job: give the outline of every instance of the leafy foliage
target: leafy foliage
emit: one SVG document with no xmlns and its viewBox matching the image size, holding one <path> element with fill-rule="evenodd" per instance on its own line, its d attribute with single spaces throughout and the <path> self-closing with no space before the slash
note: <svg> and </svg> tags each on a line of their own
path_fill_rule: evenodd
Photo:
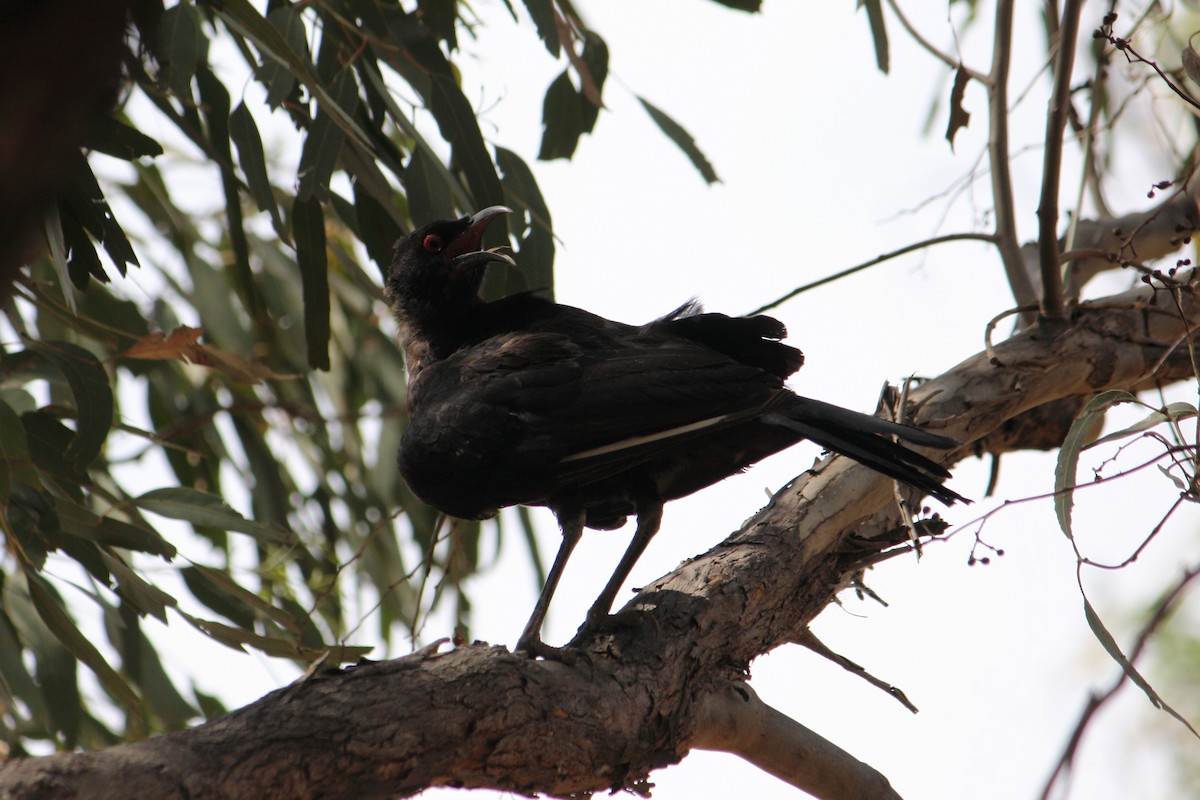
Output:
<svg viewBox="0 0 1200 800">
<path fill-rule="evenodd" d="M 505 238 L 517 253 L 523 272 L 498 276 L 489 290 L 551 289 L 555 245 L 549 212 L 530 167 L 514 152 L 488 144 L 454 67 L 464 8 L 454 0 L 323 0 L 313 3 L 181 0 L 152 19 L 138 18 L 139 54 L 127 55 L 128 102 L 96 125 L 46 226 L 47 251 L 33 262 L 7 312 L 7 344 L 0 355 L 0 525 L 6 544 L 0 582 L 0 747 L 17 755 L 39 740 L 59 747 L 96 746 L 172 728 L 223 709 L 197 689 L 177 687 L 143 629 L 147 617 L 180 621 L 221 644 L 297 661 L 353 659 L 368 650 L 349 641 L 367 614 L 386 643 L 442 603 L 465 626 L 470 606 L 458 586 L 481 567 L 483 525 L 446 522 L 404 488 L 393 460 L 405 420 L 404 364 L 379 286 L 395 240 L 418 223 L 495 204 L 514 208 Z M 527 0 L 524 11 L 565 72 L 547 91 L 548 128 L 543 157 L 568 157 L 598 122 L 608 49 L 565 2 Z M 115 724 L 81 691 L 80 663 L 95 676 L 122 721 Z M 528 516 L 521 514 L 520 535 L 530 537 Z"/>
</svg>

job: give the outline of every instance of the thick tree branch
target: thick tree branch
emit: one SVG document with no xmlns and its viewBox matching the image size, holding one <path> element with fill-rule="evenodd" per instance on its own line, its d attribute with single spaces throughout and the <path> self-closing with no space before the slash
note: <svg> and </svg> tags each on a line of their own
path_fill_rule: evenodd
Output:
<svg viewBox="0 0 1200 800">
<path fill-rule="evenodd" d="M 135 798 L 210 800 L 335 797 L 378 798 L 412 795 L 429 786 L 491 787 L 525 793 L 564 795 L 615 789 L 646 793 L 651 770 L 676 762 L 695 746 L 721 747 L 745 754 L 747 741 L 734 731 L 725 739 L 714 723 L 755 657 L 797 637 L 864 565 L 908 541 L 888 481 L 844 458 L 833 458 L 802 474 L 728 540 L 646 587 L 589 642 L 575 665 L 531 661 L 483 644 L 321 674 L 195 729 L 99 752 L 16 760 L 0 766 L 0 796 L 9 800 L 46 797 Z M 1191 296 L 1155 304 L 1151 288 L 1144 287 L 1079 308 L 1059 336 L 1031 330 L 973 357 L 911 392 L 917 423 L 963 439 L 959 459 L 1020 414 L 1056 400 L 1148 382 L 1166 354 L 1193 332 L 1200 314 Z M 813 791 L 845 766 L 844 755 L 761 708 L 738 713 L 773 717 L 751 725 L 751 737 L 780 737 L 786 747 L 812 754 L 804 779 Z M 872 770 L 863 768 L 851 787 L 820 788 L 826 797 L 888 796 Z M 775 756 L 754 756 L 755 761 L 772 770 Z"/>
</svg>

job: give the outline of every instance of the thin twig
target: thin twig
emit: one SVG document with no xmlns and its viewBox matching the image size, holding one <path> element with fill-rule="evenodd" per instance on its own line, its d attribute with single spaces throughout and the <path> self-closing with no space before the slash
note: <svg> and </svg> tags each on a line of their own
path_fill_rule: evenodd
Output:
<svg viewBox="0 0 1200 800">
<path fill-rule="evenodd" d="M 878 688 L 900 703 L 914 714 L 919 713 L 919 709 L 907 698 L 904 692 L 895 686 L 872 675 L 865 668 L 846 657 L 834 651 L 813 634 L 811 630 L 806 628 L 795 638 L 794 643 L 802 646 L 834 663 Z"/>
<path fill-rule="evenodd" d="M 939 236 L 911 244 L 878 256 L 867 261 L 801 286 L 774 300 L 747 313 L 747 315 L 759 314 L 776 307 L 802 293 L 846 277 L 886 261 L 929 246 L 956 241 L 980 241 L 995 244 L 996 236 L 983 233 L 958 233 Z"/>
<path fill-rule="evenodd" d="M 1041 317 L 1045 321 L 1061 322 L 1064 318 L 1062 269 L 1059 263 L 1057 227 L 1059 212 L 1058 196 L 1061 178 L 1063 139 L 1067 116 L 1071 103 L 1070 90 L 1082 5 L 1082 0 L 1066 0 L 1057 37 L 1057 54 L 1055 60 L 1053 89 L 1048 109 L 1043 167 L 1041 199 L 1037 213 L 1039 224 L 1038 252 L 1042 286 Z"/>
<path fill-rule="evenodd" d="M 900 8 L 896 0 L 888 0 L 888 5 L 896 16 L 901 25 L 913 40 L 935 58 L 939 60 L 952 69 L 964 71 L 970 78 L 985 84 L 989 83 L 990 77 L 967 67 L 957 58 L 941 50 L 927 39 L 914 27 Z"/>
</svg>

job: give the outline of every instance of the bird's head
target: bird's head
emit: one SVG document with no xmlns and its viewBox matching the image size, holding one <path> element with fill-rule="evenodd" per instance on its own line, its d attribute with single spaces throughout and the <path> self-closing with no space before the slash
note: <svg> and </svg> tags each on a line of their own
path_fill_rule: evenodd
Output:
<svg viewBox="0 0 1200 800">
<path fill-rule="evenodd" d="M 420 323 L 422 317 L 428 315 L 452 315 L 468 308 L 476 302 L 486 266 L 496 262 L 514 265 L 512 258 L 493 249 L 482 250 L 482 239 L 487 226 L 498 217 L 512 212 L 505 206 L 489 206 L 472 215 L 453 220 L 436 221 L 415 230 L 399 241 L 386 277 L 385 292 L 402 322 Z"/>
</svg>

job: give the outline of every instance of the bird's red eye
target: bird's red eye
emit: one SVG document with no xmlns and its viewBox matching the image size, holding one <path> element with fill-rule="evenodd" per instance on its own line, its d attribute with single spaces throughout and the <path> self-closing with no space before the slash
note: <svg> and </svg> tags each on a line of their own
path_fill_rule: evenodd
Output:
<svg viewBox="0 0 1200 800">
<path fill-rule="evenodd" d="M 444 243 L 442 238 L 436 234 L 432 233 L 425 236 L 422 243 L 425 250 L 430 253 L 440 253 L 444 248 Z"/>
</svg>

